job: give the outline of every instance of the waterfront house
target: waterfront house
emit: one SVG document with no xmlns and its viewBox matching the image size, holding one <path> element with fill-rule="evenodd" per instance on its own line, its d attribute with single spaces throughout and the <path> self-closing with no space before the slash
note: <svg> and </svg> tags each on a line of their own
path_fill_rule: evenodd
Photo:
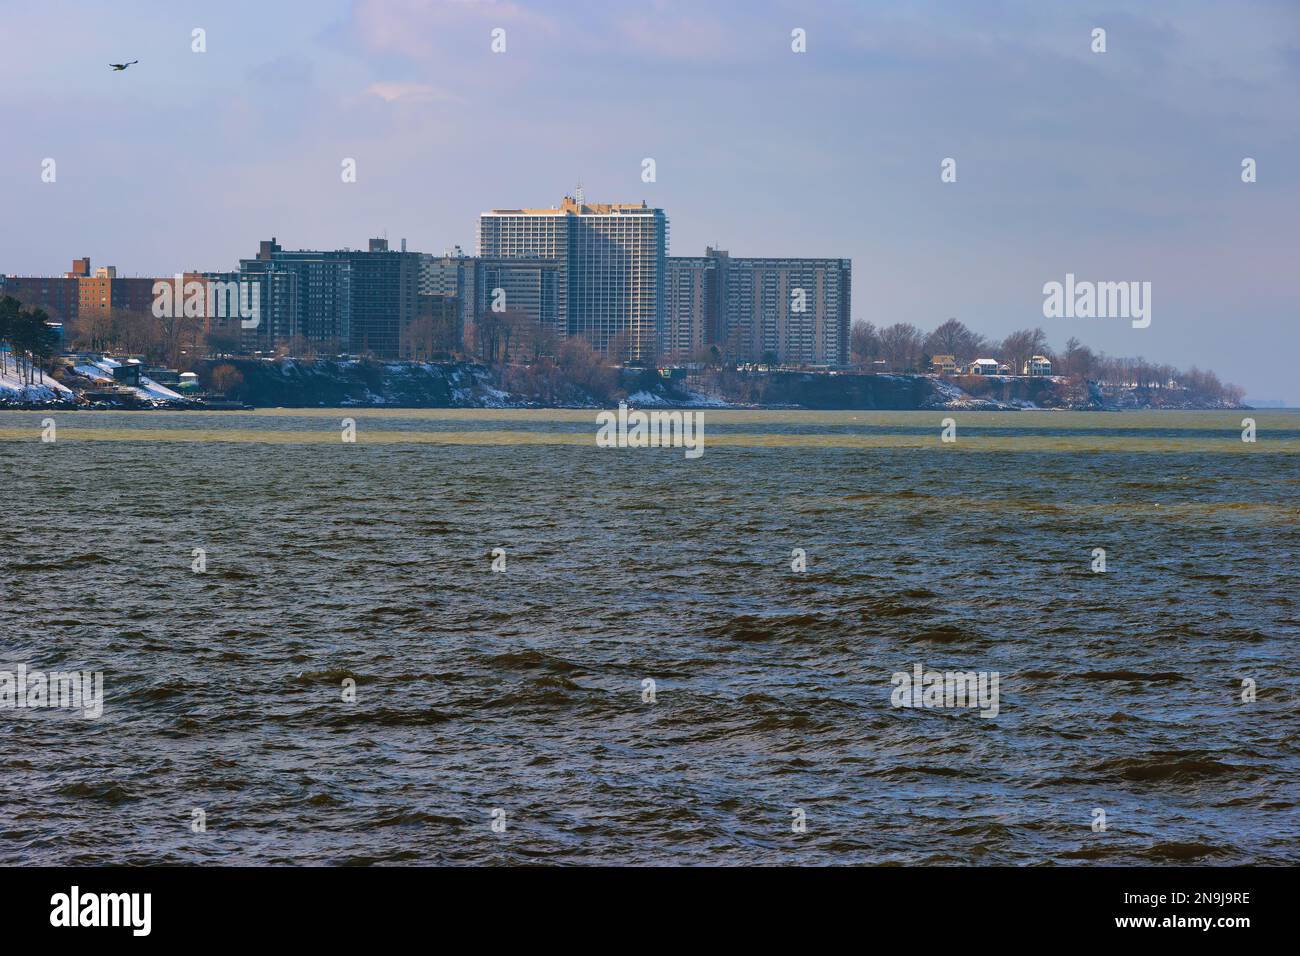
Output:
<svg viewBox="0 0 1300 956">
<path fill-rule="evenodd" d="M 1006 366 L 1000 366 L 996 360 L 987 358 L 977 359 L 971 363 L 967 371 L 971 375 L 993 375 L 1002 374 Z"/>
<path fill-rule="evenodd" d="M 1052 365 L 1050 361 L 1047 357 L 1040 355 L 1034 355 L 1023 367 L 1023 374 L 1027 376 L 1048 376 L 1052 375 Z"/>
<path fill-rule="evenodd" d="M 948 374 L 956 374 L 958 370 L 954 355 L 948 354 L 938 354 L 931 357 L 930 368 L 931 373 L 943 375 Z"/>
</svg>

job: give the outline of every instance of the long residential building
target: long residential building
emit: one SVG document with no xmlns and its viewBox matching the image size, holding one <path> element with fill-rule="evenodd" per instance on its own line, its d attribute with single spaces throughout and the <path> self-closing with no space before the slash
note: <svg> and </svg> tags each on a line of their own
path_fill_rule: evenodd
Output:
<svg viewBox="0 0 1300 956">
<path fill-rule="evenodd" d="M 830 258 L 733 258 L 725 251 L 708 248 L 704 257 L 668 257 L 667 266 L 668 307 L 661 340 L 661 351 L 677 359 L 692 358 L 703 348 L 714 346 L 729 360 L 757 362 L 774 360 L 787 364 L 828 366 L 848 364 L 851 311 L 851 260 Z"/>
<path fill-rule="evenodd" d="M 99 267 L 92 270 L 89 257 L 73 260 L 71 270 L 60 276 L 16 276 L 0 275 L 0 295 L 10 295 L 20 300 L 24 305 L 44 309 L 54 321 L 74 323 L 79 319 L 107 318 L 115 312 L 130 312 L 149 313 L 152 307 L 155 278 L 118 276 L 114 266 Z"/>
</svg>

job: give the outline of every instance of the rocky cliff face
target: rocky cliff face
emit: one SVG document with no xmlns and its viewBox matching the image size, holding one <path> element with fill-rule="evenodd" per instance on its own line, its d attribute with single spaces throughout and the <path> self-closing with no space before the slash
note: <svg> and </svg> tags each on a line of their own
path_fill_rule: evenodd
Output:
<svg viewBox="0 0 1300 956">
<path fill-rule="evenodd" d="M 281 360 L 276 362 L 242 359 L 206 361 L 195 369 L 204 385 L 211 383 L 213 367 L 230 364 L 242 375 L 243 383 L 231 396 L 258 407 L 279 407 L 389 405 L 404 407 L 504 407 L 511 404 L 510 396 L 496 389 L 487 368 L 471 363 L 394 363 Z"/>
<path fill-rule="evenodd" d="M 934 380 L 924 376 L 840 374 L 836 375 L 775 371 L 723 375 L 721 381 L 722 397 L 731 402 L 761 405 L 780 405 L 822 410 L 838 409 L 903 410 L 930 407 L 939 397 Z"/>
<path fill-rule="evenodd" d="M 624 370 L 612 395 L 593 396 L 573 382 L 554 382 L 554 394 L 566 396 L 560 405 L 583 407 L 608 407 L 625 393 L 635 405 L 771 406 L 823 410 L 846 409 L 875 410 L 1065 408 L 1094 409 L 1166 407 L 1190 408 L 1227 406 L 1198 404 L 1172 393 L 1149 395 L 1138 389 L 1101 389 L 1091 383 L 1072 384 L 1045 378 L 966 378 L 947 380 L 918 375 L 805 373 L 796 371 L 707 373 L 701 380 L 666 382 L 653 371 Z M 457 408 L 530 406 L 538 402 L 502 389 L 496 373 L 476 363 L 400 363 L 235 359 L 203 362 L 196 370 L 205 386 L 211 382 L 213 369 L 219 365 L 235 366 L 244 383 L 232 396 L 260 407 L 373 406 Z"/>
</svg>

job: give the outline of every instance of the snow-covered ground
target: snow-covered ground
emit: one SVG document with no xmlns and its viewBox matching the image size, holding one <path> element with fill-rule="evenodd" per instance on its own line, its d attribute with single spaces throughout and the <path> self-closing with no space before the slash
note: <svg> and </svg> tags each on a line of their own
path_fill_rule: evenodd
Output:
<svg viewBox="0 0 1300 956">
<path fill-rule="evenodd" d="M 182 402 L 187 400 L 181 395 L 143 375 L 140 378 L 140 385 L 131 389 L 141 399 L 147 401 L 171 401 Z M 123 364 L 107 356 L 87 363 L 79 364 L 74 367 L 77 374 L 96 380 L 113 382 L 113 369 L 119 367 Z"/>
<path fill-rule="evenodd" d="M 31 385 L 26 385 L 14 366 L 12 357 L 8 357 L 8 361 L 4 370 L 0 372 L 0 402 L 13 403 L 36 403 L 73 399 L 72 391 L 45 375 L 43 385 L 39 381 Z"/>
<path fill-rule="evenodd" d="M 729 408 L 734 407 L 723 400 L 713 396 L 688 391 L 682 392 L 686 397 L 682 400 L 671 400 L 651 392 L 642 390 L 628 395 L 627 402 L 631 405 L 637 407 L 700 407 Z"/>
<path fill-rule="evenodd" d="M 925 407 L 947 410 L 1015 410 L 1019 408 L 1034 408 L 1033 403 L 1018 401 L 1008 403 L 990 399 L 972 397 L 966 392 L 954 383 L 937 378 L 932 381 L 937 397 L 926 403 Z"/>
</svg>

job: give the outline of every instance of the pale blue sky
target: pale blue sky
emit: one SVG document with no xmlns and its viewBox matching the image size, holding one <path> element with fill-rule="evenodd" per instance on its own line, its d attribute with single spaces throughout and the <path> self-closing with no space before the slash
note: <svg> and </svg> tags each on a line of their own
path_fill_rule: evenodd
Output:
<svg viewBox="0 0 1300 956">
<path fill-rule="evenodd" d="M 358 246 L 382 231 L 421 252 L 474 244 L 478 212 L 495 206 L 550 205 L 581 181 L 590 201 L 647 201 L 669 212 L 673 254 L 698 254 L 711 243 L 737 254 L 852 257 L 854 318 L 932 327 L 952 315 L 990 336 L 1040 324 L 1058 348 L 1071 333 L 1099 350 L 1215 369 L 1257 398 L 1300 401 L 1300 240 L 1300 2 L 956 2 L 952 3 L 612 2 L 602 4 L 312 0 L 308 2 L 18 2 L 0 0 L 0 211 L 0 272 L 61 274 L 76 255 L 137 275 L 232 267 L 272 233 L 288 248 Z M 1043 319 L 1041 286 L 1070 272 L 1082 279 L 1152 281 L 1152 326 L 1138 331 L 1123 319 Z M 940 183 L 939 162 L 957 159 L 958 183 Z M 1260 181 L 1242 184 L 1240 161 L 1256 158 Z M 807 30 L 808 53 L 790 52 L 791 28 Z M 340 182 L 342 158 L 357 159 L 358 183 Z M 190 52 L 192 27 L 207 29 L 207 53 Z M 1108 53 L 1090 52 L 1092 28 L 1106 28 Z M 42 158 L 56 158 L 58 182 L 40 183 Z M 490 53 L 490 30 L 505 27 L 507 52 Z M 656 159 L 658 182 L 641 182 L 642 158 Z M 137 57 L 142 63 L 116 75 L 106 64 Z"/>
</svg>

